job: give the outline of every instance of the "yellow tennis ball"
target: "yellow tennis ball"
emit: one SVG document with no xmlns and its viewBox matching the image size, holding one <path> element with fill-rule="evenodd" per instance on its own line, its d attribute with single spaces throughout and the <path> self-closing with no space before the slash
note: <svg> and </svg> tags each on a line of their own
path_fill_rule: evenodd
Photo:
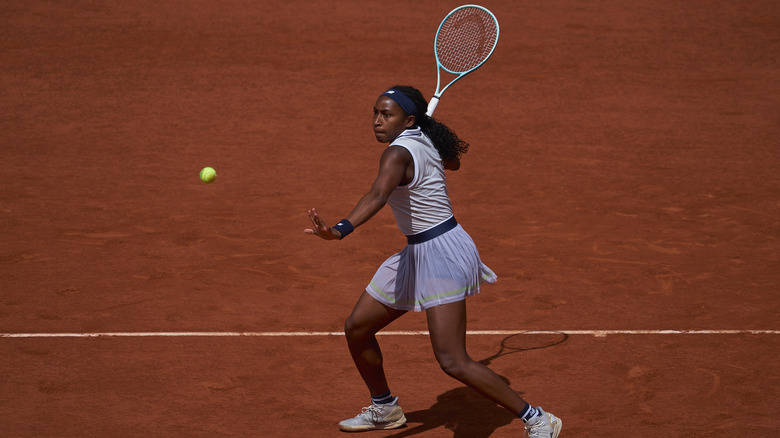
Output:
<svg viewBox="0 0 780 438">
<path fill-rule="evenodd" d="M 213 183 L 217 176 L 216 170 L 211 167 L 204 167 L 200 172 L 200 178 L 203 182 L 208 184 Z"/>
</svg>

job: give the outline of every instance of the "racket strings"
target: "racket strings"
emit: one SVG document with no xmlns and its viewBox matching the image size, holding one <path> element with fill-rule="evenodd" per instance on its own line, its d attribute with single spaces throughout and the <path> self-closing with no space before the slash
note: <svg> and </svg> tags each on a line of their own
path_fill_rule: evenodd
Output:
<svg viewBox="0 0 780 438">
<path fill-rule="evenodd" d="M 436 38 L 436 53 L 442 66 L 449 71 L 455 73 L 462 73 L 477 67 L 489 57 L 497 41 L 497 23 L 492 15 L 478 8 L 464 8 L 455 12 L 443 22 Z"/>
</svg>

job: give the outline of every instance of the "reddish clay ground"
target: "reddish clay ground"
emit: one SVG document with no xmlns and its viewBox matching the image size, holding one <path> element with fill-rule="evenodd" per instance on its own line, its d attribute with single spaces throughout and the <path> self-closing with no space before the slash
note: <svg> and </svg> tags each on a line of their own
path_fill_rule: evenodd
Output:
<svg viewBox="0 0 780 438">
<path fill-rule="evenodd" d="M 441 18 L 459 3 L 447 1 L 377 3 L 352 0 L 339 2 L 145 1 L 127 2 L 5 2 L 0 5 L 0 157 L 4 166 L 0 202 L 0 333 L 27 333 L 339 331 L 358 294 L 384 258 L 404 246 L 389 211 L 384 211 L 343 242 L 325 242 L 303 235 L 309 206 L 333 221 L 345 215 L 372 181 L 382 146 L 375 142 L 368 123 L 375 97 L 388 86 L 408 82 L 431 96 L 436 82 L 431 40 Z M 473 145 L 460 170 L 449 176 L 457 216 L 501 280 L 469 301 L 470 330 L 777 330 L 780 326 L 780 148 L 780 59 L 780 4 L 775 1 L 543 1 L 485 3 L 501 20 L 500 46 L 487 65 L 446 92 L 435 114 Z M 206 337 L 0 338 L 0 419 L 4 436 L 338 437 L 337 421 L 356 414 L 368 397 L 339 336 L 312 337 Z M 566 437 L 765 437 L 778 436 L 780 335 L 572 335 L 559 344 L 496 358 L 490 365 L 529 400 L 563 417 Z M 409 415 L 408 428 L 367 434 L 374 437 L 521 437 L 522 424 L 439 371 L 425 336 L 382 337 L 392 387 Z M 503 336 L 469 336 L 471 354 L 479 360 L 495 353 Z M 410 315 L 391 326 L 392 331 L 425 329 L 423 315 Z M 217 183 L 204 186 L 196 176 L 208 164 L 219 171 Z M 529 347 L 546 345 L 544 340 L 528 336 Z"/>
</svg>

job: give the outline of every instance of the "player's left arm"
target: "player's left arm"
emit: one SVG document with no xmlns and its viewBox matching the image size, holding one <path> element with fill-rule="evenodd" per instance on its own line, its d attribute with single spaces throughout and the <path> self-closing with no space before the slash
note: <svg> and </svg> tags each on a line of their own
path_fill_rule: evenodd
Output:
<svg viewBox="0 0 780 438">
<path fill-rule="evenodd" d="M 368 191 L 363 195 L 354 208 L 346 218 L 355 228 L 366 222 L 386 205 L 387 200 L 395 188 L 399 185 L 406 174 L 408 167 L 412 165 L 413 161 L 411 154 L 406 148 L 395 146 L 389 146 L 383 153 L 380 159 L 379 174 Z M 336 230 L 327 226 L 314 209 L 308 211 L 314 227 L 303 231 L 309 234 L 314 234 L 326 240 L 338 239 L 342 235 Z"/>
<path fill-rule="evenodd" d="M 412 164 L 412 157 L 410 153 L 406 148 L 395 146 L 390 146 L 384 151 L 380 159 L 379 173 L 368 192 L 361 197 L 356 206 L 346 218 L 356 227 L 366 222 L 383 208 L 392 192 L 401 182 L 406 173 L 407 168 Z"/>
</svg>

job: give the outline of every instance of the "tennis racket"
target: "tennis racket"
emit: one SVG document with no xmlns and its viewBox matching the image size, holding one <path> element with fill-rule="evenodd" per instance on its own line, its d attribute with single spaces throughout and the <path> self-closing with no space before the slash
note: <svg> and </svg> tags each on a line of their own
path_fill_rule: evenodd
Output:
<svg viewBox="0 0 780 438">
<path fill-rule="evenodd" d="M 494 359 L 514 353 L 531 350 L 546 348 L 562 343 L 568 339 L 568 335 L 564 333 L 552 331 L 529 331 L 516 333 L 506 337 L 501 341 L 500 350 L 495 354 L 478 362 L 488 366 Z"/>
<path fill-rule="evenodd" d="M 450 12 L 441 23 L 436 34 L 434 45 L 437 67 L 437 82 L 436 91 L 429 103 L 426 114 L 431 117 L 437 106 L 441 96 L 452 84 L 478 68 L 491 56 L 497 44 L 499 35 L 499 26 L 496 17 L 486 8 L 476 5 L 463 5 Z M 457 76 L 442 88 L 442 71 Z"/>
</svg>

